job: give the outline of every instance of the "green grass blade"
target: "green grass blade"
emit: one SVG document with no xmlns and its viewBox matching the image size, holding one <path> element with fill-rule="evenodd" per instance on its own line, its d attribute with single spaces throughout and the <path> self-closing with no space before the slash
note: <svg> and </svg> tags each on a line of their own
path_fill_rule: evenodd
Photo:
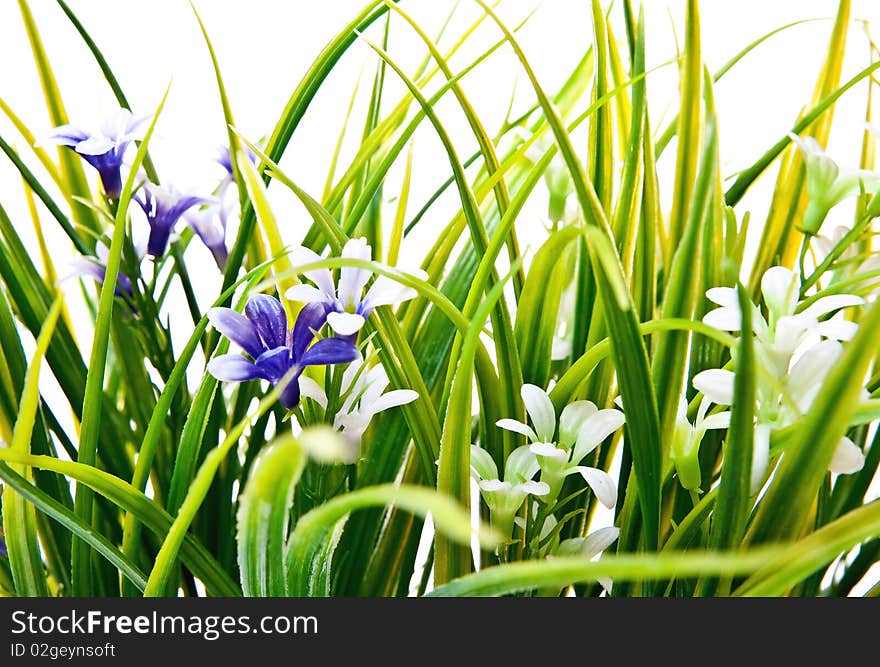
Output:
<svg viewBox="0 0 880 667">
<path fill-rule="evenodd" d="M 118 273 L 120 269 L 127 214 L 138 169 L 143 160 L 151 136 L 168 94 L 166 90 L 136 155 L 120 197 L 106 267 L 106 276 L 101 288 L 97 317 L 92 345 L 92 352 L 87 375 L 78 456 L 78 462 L 92 467 L 96 463 L 99 437 L 102 422 L 103 384 L 108 352 L 108 346 Z M 91 582 L 90 549 L 87 544 L 79 540 L 73 541 L 71 566 L 73 593 L 78 596 L 87 596 L 94 593 Z M 89 521 L 92 515 L 92 493 L 90 489 L 77 487 L 75 501 L 75 511 L 80 520 Z"/>
<path fill-rule="evenodd" d="M 0 449 L 0 461 L 25 465 L 55 472 L 87 485 L 122 509 L 135 513 L 140 521 L 157 535 L 165 537 L 172 523 L 172 517 L 154 502 L 122 480 L 97 468 L 46 456 L 20 454 L 7 449 Z M 186 535 L 181 552 L 182 559 L 195 575 L 204 582 L 212 596 L 239 597 L 241 592 L 239 587 L 204 546 L 191 536 Z"/>
<path fill-rule="evenodd" d="M 65 506 L 18 474 L 8 464 L 0 463 L 0 478 L 20 496 L 29 502 L 37 509 L 53 519 L 79 538 L 88 543 L 136 587 L 142 591 L 146 584 L 146 577 L 140 569 L 118 550 L 112 542 L 81 519 Z"/>
</svg>

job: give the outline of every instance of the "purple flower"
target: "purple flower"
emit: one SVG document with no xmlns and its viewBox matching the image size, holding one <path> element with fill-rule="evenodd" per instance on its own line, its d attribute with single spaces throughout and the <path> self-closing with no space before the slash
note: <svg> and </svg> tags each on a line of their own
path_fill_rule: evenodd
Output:
<svg viewBox="0 0 880 667">
<path fill-rule="evenodd" d="M 121 108 L 104 121 L 100 129 L 92 132 L 69 124 L 57 127 L 48 140 L 54 143 L 71 148 L 93 167 L 98 170 L 106 196 L 111 199 L 119 199 L 122 187 L 121 169 L 124 153 L 131 142 L 142 138 L 146 123 L 152 116 L 134 117 L 128 109 Z"/>
<path fill-rule="evenodd" d="M 96 256 L 84 255 L 77 257 L 70 262 L 70 272 L 60 280 L 76 276 L 89 276 L 102 285 L 106 277 L 106 266 L 109 254 L 109 249 L 104 243 L 99 241 L 96 246 Z M 129 298 L 133 296 L 133 288 L 131 279 L 120 271 L 117 275 L 117 282 L 115 290 L 116 297 Z"/>
<path fill-rule="evenodd" d="M 226 244 L 226 224 L 227 216 L 223 203 L 202 208 L 190 210 L 185 216 L 185 220 L 204 244 L 211 252 L 219 269 L 224 272 L 228 255 L 228 250 Z"/>
<path fill-rule="evenodd" d="M 5 556 L 3 557 L 8 557 L 8 554 L 6 544 L 4 539 L 1 534 L 0 537 L 0 555 Z"/>
<path fill-rule="evenodd" d="M 306 366 L 347 363 L 359 358 L 359 351 L 351 342 L 335 337 L 321 339 L 312 344 L 316 333 L 326 322 L 325 310 L 321 304 L 311 304 L 302 309 L 292 330 L 288 330 L 286 314 L 280 302 L 272 296 L 259 294 L 252 297 L 246 305 L 244 315 L 228 308 L 213 308 L 208 313 L 209 320 L 217 330 L 239 346 L 251 359 L 235 354 L 221 355 L 210 360 L 207 370 L 220 381 L 239 382 L 261 379 L 276 385 L 290 372 L 290 377 L 283 388 L 279 400 L 288 410 L 297 406 L 300 400 L 299 378 Z"/>
<path fill-rule="evenodd" d="M 170 236 L 174 226 L 185 212 L 194 206 L 204 204 L 211 203 L 212 200 L 203 197 L 191 195 L 183 195 L 175 190 L 162 187 L 148 182 L 142 187 L 140 197 L 134 197 L 146 215 L 150 228 L 147 246 L 147 252 L 154 257 L 161 257 L 166 251 Z"/>
</svg>

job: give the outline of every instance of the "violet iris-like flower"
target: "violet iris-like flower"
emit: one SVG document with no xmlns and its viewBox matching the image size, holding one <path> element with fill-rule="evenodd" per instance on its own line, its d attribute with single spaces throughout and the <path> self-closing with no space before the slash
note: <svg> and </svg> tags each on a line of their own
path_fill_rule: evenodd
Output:
<svg viewBox="0 0 880 667">
<path fill-rule="evenodd" d="M 77 276 L 88 276 L 94 279 L 97 283 L 102 285 L 106 277 L 106 267 L 109 255 L 109 249 L 104 243 L 99 241 L 96 246 L 96 256 L 84 255 L 78 256 L 70 262 L 70 271 L 61 280 Z M 117 274 L 117 282 L 115 290 L 116 296 L 124 298 L 133 296 L 133 288 L 131 279 L 120 270 Z M 139 257 L 142 249 L 136 247 Z"/>
<path fill-rule="evenodd" d="M 211 252 L 219 269 L 224 272 L 228 256 L 228 250 L 226 244 L 226 216 L 224 204 L 218 204 L 198 209 L 191 209 L 185 216 L 185 220 L 204 244 Z"/>
<path fill-rule="evenodd" d="M 90 131 L 68 124 L 56 128 L 47 140 L 70 148 L 76 152 L 99 173 L 106 196 L 111 199 L 119 199 L 122 187 L 121 168 L 124 154 L 131 142 L 142 138 L 148 121 L 151 116 L 136 117 L 127 109 L 121 108 L 103 122 L 99 131 Z"/>
<path fill-rule="evenodd" d="M 312 344 L 316 333 L 325 323 L 326 317 L 322 304 L 311 304 L 301 310 L 292 330 L 288 330 L 286 314 L 280 302 L 272 296 L 259 294 L 251 297 L 246 306 L 244 316 L 229 308 L 213 308 L 208 313 L 209 320 L 217 330 L 241 347 L 250 359 L 237 354 L 226 354 L 213 358 L 208 365 L 208 371 L 220 381 L 241 382 L 262 378 L 275 386 L 291 373 L 278 399 L 288 410 L 297 406 L 300 400 L 299 378 L 307 365 L 329 365 L 350 362 L 360 357 L 358 349 L 349 341 L 334 337 L 321 339 Z"/>
<path fill-rule="evenodd" d="M 165 253 L 173 227 L 187 210 L 198 205 L 210 203 L 210 199 L 193 195 L 183 195 L 172 189 L 167 189 L 152 183 L 146 183 L 135 198 L 146 215 L 150 228 L 147 246 L 147 252 L 154 257 L 160 257 Z"/>
</svg>

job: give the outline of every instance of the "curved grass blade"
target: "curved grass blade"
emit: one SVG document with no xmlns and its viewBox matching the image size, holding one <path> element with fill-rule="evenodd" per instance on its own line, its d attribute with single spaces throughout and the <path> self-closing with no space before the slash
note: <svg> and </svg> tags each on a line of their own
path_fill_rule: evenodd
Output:
<svg viewBox="0 0 880 667">
<path fill-rule="evenodd" d="M 875 501 L 859 508 L 824 526 L 815 532 L 789 546 L 781 553 L 748 578 L 741 586 L 734 591 L 734 595 L 773 597 L 785 595 L 787 591 L 855 546 L 880 535 L 880 503 Z"/>
<path fill-rule="evenodd" d="M 0 463 L 0 476 L 8 486 L 37 509 L 53 519 L 79 538 L 88 543 L 136 587 L 142 591 L 146 584 L 146 577 L 137 566 L 118 550 L 112 542 L 81 519 L 65 506 L 17 473 L 7 463 Z"/>
<path fill-rule="evenodd" d="M 58 473 L 89 486 L 95 491 L 126 511 L 134 512 L 143 524 L 160 537 L 166 535 L 172 523 L 172 517 L 154 502 L 122 480 L 97 468 L 46 456 L 17 454 L 8 449 L 0 449 L 0 462 L 17 463 Z M 239 597 L 242 591 L 205 547 L 192 536 L 187 534 L 181 549 L 181 556 L 184 562 L 199 579 L 203 581 L 211 594 L 216 596 Z"/>
<path fill-rule="evenodd" d="M 414 486 L 387 484 L 363 488 L 335 497 L 300 518 L 288 540 L 285 561 L 288 579 L 287 596 L 302 597 L 314 593 L 313 573 L 319 570 L 321 564 L 316 561 L 322 550 L 325 541 L 338 522 L 354 511 L 371 507 L 393 505 L 421 516 L 431 515 L 438 533 L 467 546 L 475 535 L 483 547 L 493 547 L 497 542 L 497 537 L 491 529 L 482 525 L 474 532 L 468 513 L 459 505 L 447 496 L 430 489 Z"/>
<path fill-rule="evenodd" d="M 594 582 L 607 578 L 617 581 L 659 579 L 694 576 L 705 574 L 728 576 L 753 572 L 763 566 L 780 553 L 780 549 L 764 547 L 741 553 L 708 552 L 698 553 L 672 553 L 606 556 L 596 562 L 574 557 L 556 557 L 547 560 L 527 561 L 490 567 L 436 588 L 427 595 L 433 597 L 499 596 L 525 591 L 548 588 L 560 589 L 573 583 Z"/>
<path fill-rule="evenodd" d="M 244 596 L 257 597 L 279 597 L 285 595 L 287 581 L 284 566 L 284 551 L 295 487 L 306 464 L 306 455 L 297 438 L 288 434 L 280 437 L 262 450 L 254 463 L 240 499 L 237 521 L 238 560 Z M 332 430 L 331 437 L 338 437 Z"/>
</svg>

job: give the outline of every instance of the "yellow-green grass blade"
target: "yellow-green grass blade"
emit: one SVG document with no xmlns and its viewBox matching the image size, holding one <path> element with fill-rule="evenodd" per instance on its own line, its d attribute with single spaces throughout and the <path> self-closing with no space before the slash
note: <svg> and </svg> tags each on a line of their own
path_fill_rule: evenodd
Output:
<svg viewBox="0 0 880 667">
<path fill-rule="evenodd" d="M 19 0 L 19 7 L 43 90 L 50 119 L 55 126 L 66 124 L 68 120 L 60 91 L 57 82 L 27 0 Z M 61 175 L 65 183 L 65 188 L 69 195 L 88 197 L 90 192 L 79 157 L 69 149 L 60 146 L 59 151 Z M 88 208 L 74 202 L 72 206 L 73 217 L 82 225 L 94 231 L 100 231 L 98 220 Z"/>
<path fill-rule="evenodd" d="M 561 589 L 572 584 L 584 582 L 596 582 L 606 578 L 614 581 L 667 579 L 677 577 L 690 577 L 708 574 L 732 576 L 751 573 L 765 565 L 780 554 L 780 549 L 767 547 L 742 553 L 718 552 L 685 553 L 675 552 L 656 554 L 620 555 L 608 556 L 596 561 L 569 556 L 507 564 L 488 568 L 438 587 L 429 593 L 429 597 L 500 596 L 519 592 L 549 588 Z"/>
<path fill-rule="evenodd" d="M 46 597 L 48 593 L 38 541 L 35 509 L 20 495 L 7 489 L 3 496 L 2 517 L 15 589 L 19 595 L 27 597 Z M 59 296 L 52 305 L 37 340 L 36 349 L 29 363 L 10 448 L 12 452 L 21 455 L 30 455 L 30 443 L 40 402 L 39 375 L 42 359 L 50 343 L 64 300 Z M 26 468 L 22 465 L 14 465 L 12 471 L 20 475 L 25 474 Z"/>
</svg>

